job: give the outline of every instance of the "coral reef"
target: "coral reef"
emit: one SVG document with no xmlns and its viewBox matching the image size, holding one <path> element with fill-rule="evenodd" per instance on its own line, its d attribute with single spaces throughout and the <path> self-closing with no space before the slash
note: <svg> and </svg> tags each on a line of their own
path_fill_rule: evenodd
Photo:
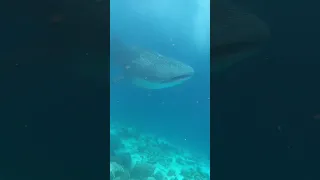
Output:
<svg viewBox="0 0 320 180">
<path fill-rule="evenodd" d="M 197 169 L 189 168 L 191 169 L 186 169 L 182 170 L 180 174 L 184 177 L 185 180 L 206 180 L 210 178 L 209 175 L 204 173 L 200 168 L 195 168 Z"/>
<path fill-rule="evenodd" d="M 115 162 L 122 165 L 123 167 L 127 169 L 131 169 L 132 167 L 132 159 L 130 153 L 122 152 L 118 153 L 117 153 L 111 156 L 110 157 L 110 161 Z"/>
<path fill-rule="evenodd" d="M 153 176 L 156 180 L 164 180 L 165 179 L 164 175 L 160 172 L 156 172 Z"/>
<path fill-rule="evenodd" d="M 131 138 L 133 138 L 138 139 L 139 138 L 139 134 L 137 130 L 135 128 L 129 127 L 122 127 L 119 131 L 119 136 L 126 139 Z"/>
<path fill-rule="evenodd" d="M 153 177 L 149 177 L 147 178 L 145 179 L 147 180 L 157 180 Z"/>
<path fill-rule="evenodd" d="M 123 167 L 122 166 L 115 162 L 111 162 L 110 165 L 110 179 L 115 179 L 115 178 L 120 176 L 124 171 Z"/>
<path fill-rule="evenodd" d="M 110 130 L 111 136 L 110 143 L 110 179 L 113 180 L 208 180 L 210 179 L 209 175 L 210 169 L 208 158 L 198 154 L 192 153 L 185 149 L 170 143 L 166 140 L 155 136 L 151 134 L 146 134 L 138 131 L 136 128 L 124 126 L 120 124 L 110 126 L 113 128 Z"/>
<path fill-rule="evenodd" d="M 135 179 L 141 179 L 151 177 L 154 173 L 155 167 L 153 165 L 146 163 L 137 163 L 132 169 L 131 173 L 131 177 Z"/>
<path fill-rule="evenodd" d="M 121 140 L 118 136 L 111 134 L 110 135 L 110 155 L 114 155 L 116 150 L 121 148 L 124 147 Z"/>
<path fill-rule="evenodd" d="M 169 176 L 176 176 L 176 172 L 174 170 L 170 169 L 167 174 Z"/>
</svg>

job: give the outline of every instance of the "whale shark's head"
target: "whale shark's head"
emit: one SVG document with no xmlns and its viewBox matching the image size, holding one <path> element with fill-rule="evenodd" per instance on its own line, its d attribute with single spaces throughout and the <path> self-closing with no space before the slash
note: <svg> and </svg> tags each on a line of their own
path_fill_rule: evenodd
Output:
<svg viewBox="0 0 320 180">
<path fill-rule="evenodd" d="M 211 21 L 212 25 L 211 54 L 212 54 L 211 59 L 213 66 L 211 66 L 213 71 L 221 71 L 225 69 L 229 66 L 250 56 L 259 50 L 262 45 L 269 39 L 270 34 L 268 26 L 260 19 L 256 16 L 252 14 L 245 12 L 230 2 L 230 1 L 217 0 L 210 3 L 213 3 L 211 11 L 213 14 Z"/>
<path fill-rule="evenodd" d="M 136 61 L 132 64 L 132 68 L 128 70 L 132 80 L 132 83 L 140 87 L 148 89 L 161 89 L 175 86 L 183 83 L 194 75 L 194 69 L 190 66 L 180 61 L 170 58 L 162 56 L 154 55 L 159 57 L 155 58 L 151 56 L 145 56 Z"/>
</svg>

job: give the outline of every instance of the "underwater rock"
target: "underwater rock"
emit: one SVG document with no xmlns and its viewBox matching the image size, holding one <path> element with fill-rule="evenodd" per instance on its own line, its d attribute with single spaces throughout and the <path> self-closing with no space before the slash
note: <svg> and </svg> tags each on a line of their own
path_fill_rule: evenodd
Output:
<svg viewBox="0 0 320 180">
<path fill-rule="evenodd" d="M 128 170 L 124 170 L 124 171 L 119 177 L 118 176 L 119 180 L 130 180 L 130 174 Z"/>
<path fill-rule="evenodd" d="M 155 168 L 153 165 L 146 163 L 140 163 L 136 164 L 132 169 L 131 172 L 131 177 L 135 179 L 141 179 L 145 178 L 150 177 L 153 175 Z"/>
<path fill-rule="evenodd" d="M 180 173 L 180 176 L 181 174 L 184 178 L 184 179 L 188 180 L 186 179 L 191 179 L 192 177 L 192 172 L 191 171 L 186 169 L 182 169 Z"/>
<path fill-rule="evenodd" d="M 176 159 L 176 163 L 180 164 L 181 165 L 185 165 L 185 163 L 183 159 L 179 157 Z"/>
<path fill-rule="evenodd" d="M 127 139 L 129 138 L 133 138 L 138 139 L 140 135 L 139 134 L 135 128 L 128 127 L 128 128 L 123 127 L 123 128 L 120 129 L 119 134 L 120 136 Z"/>
<path fill-rule="evenodd" d="M 124 172 L 124 170 L 122 166 L 115 162 L 110 162 L 110 177 L 111 179 L 115 179 L 117 177 L 121 176 Z"/>
<path fill-rule="evenodd" d="M 147 136 L 143 136 L 143 139 L 145 143 L 148 147 L 159 147 L 159 145 L 155 137 L 154 136 L 146 135 Z"/>
<path fill-rule="evenodd" d="M 196 164 L 196 162 L 188 159 L 186 159 L 185 162 L 187 165 L 191 165 Z"/>
<path fill-rule="evenodd" d="M 152 176 L 157 180 L 164 180 L 164 176 L 161 172 L 157 171 L 159 172 L 157 172 Z"/>
<path fill-rule="evenodd" d="M 203 172 L 202 171 L 200 168 L 196 168 L 196 169 L 191 168 L 189 169 L 183 169 L 180 174 L 183 176 L 185 180 L 193 179 L 194 180 L 208 180 L 210 179 L 209 175 Z"/>
<path fill-rule="evenodd" d="M 158 162 L 156 158 L 150 157 L 147 161 L 147 163 L 154 165 Z"/>
<path fill-rule="evenodd" d="M 113 180 L 130 180 L 130 174 L 128 170 L 123 168 L 122 166 L 115 162 L 111 162 L 110 165 L 110 179 Z"/>
<path fill-rule="evenodd" d="M 122 148 L 123 146 L 121 139 L 117 136 L 112 134 L 110 134 L 110 155 L 114 155 L 114 152 L 118 149 Z"/>
<path fill-rule="evenodd" d="M 153 177 L 148 177 L 144 180 L 157 180 Z"/>
<path fill-rule="evenodd" d="M 166 163 L 165 159 L 160 159 L 159 158 L 158 163 L 164 167 L 164 168 L 168 168 L 169 166 L 170 165 Z"/>
<path fill-rule="evenodd" d="M 174 170 L 170 169 L 167 174 L 169 176 L 175 176 L 176 174 Z"/>
<path fill-rule="evenodd" d="M 158 147 L 152 147 L 154 146 L 148 148 L 148 153 L 151 154 L 157 155 L 163 153 L 162 149 Z"/>
<path fill-rule="evenodd" d="M 118 157 L 114 155 L 111 155 L 110 158 L 110 162 L 116 162 L 117 164 L 121 164 L 122 160 Z"/>
<path fill-rule="evenodd" d="M 137 147 L 137 151 L 140 153 L 144 153 L 146 150 L 146 146 L 141 145 Z"/>
<path fill-rule="evenodd" d="M 130 153 L 122 152 L 120 153 L 115 154 L 117 155 L 110 156 L 110 161 L 115 162 L 121 165 L 125 168 L 127 169 L 131 169 L 132 167 L 132 159 Z"/>
<path fill-rule="evenodd" d="M 163 140 L 159 139 L 157 139 L 157 147 L 161 149 L 162 151 L 162 152 L 170 154 L 177 154 L 179 151 L 180 150 L 176 147 Z"/>
</svg>

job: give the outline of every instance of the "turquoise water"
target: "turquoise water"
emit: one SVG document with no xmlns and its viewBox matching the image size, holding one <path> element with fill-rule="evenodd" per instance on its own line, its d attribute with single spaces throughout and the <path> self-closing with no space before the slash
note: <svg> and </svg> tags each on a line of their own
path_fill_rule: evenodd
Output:
<svg viewBox="0 0 320 180">
<path fill-rule="evenodd" d="M 199 51 L 193 46 L 197 45 L 192 36 L 186 36 L 180 31 L 185 25 L 191 27 L 190 21 L 193 21 L 192 17 L 196 10 L 190 5 L 190 11 L 177 7 L 176 13 L 181 14 L 181 17 L 174 17 L 175 19 L 184 18 L 186 22 L 182 22 L 178 21 L 179 24 L 165 24 L 165 20 L 159 22 L 156 18 L 149 17 L 138 13 L 131 7 L 120 8 L 117 4 L 129 3 L 126 1 L 119 1 L 115 2 L 111 1 L 111 32 L 117 34 L 123 40 L 150 48 L 162 53 L 176 58 L 181 61 L 189 64 L 194 68 L 196 72 L 193 78 L 181 85 L 169 89 L 157 90 L 153 91 L 139 88 L 123 82 L 111 85 L 111 115 L 114 119 L 118 116 L 132 123 L 150 130 L 165 136 L 176 136 L 175 139 L 189 139 L 188 144 L 191 146 L 201 146 L 202 151 L 209 152 L 209 99 L 210 95 L 209 88 L 209 48 L 209 44 L 203 44 L 204 49 Z M 139 2 L 135 2 L 136 7 L 152 13 L 152 9 L 157 7 L 140 7 Z M 185 33 L 194 34 L 193 29 L 184 29 Z M 169 7 L 173 3 L 163 1 L 163 6 Z M 170 15 L 165 12 L 161 12 L 165 16 L 170 19 Z M 111 66 L 111 71 L 117 71 L 116 67 Z M 169 26 L 173 27 L 168 30 L 162 26 Z M 111 77 L 116 77 L 118 73 L 114 73 Z M 209 28 L 209 24 L 202 28 Z M 147 3 L 142 0 L 141 3 Z M 189 18 L 185 17 L 186 14 Z M 210 18 L 205 16 L 204 18 Z"/>
<path fill-rule="evenodd" d="M 167 0 L 161 1 L 147 1 L 143 0 L 135 1 L 119 0 L 111 2 L 111 23 L 110 27 L 111 31 L 111 38 L 116 37 L 125 43 L 147 48 L 167 56 L 172 57 L 193 67 L 195 71 L 194 77 L 179 85 L 165 89 L 155 90 L 150 90 L 137 87 L 125 80 L 112 84 L 110 88 L 111 94 L 110 111 L 112 123 L 118 123 L 138 129 L 141 134 L 149 134 L 158 138 L 163 138 L 174 146 L 178 147 L 195 154 L 200 154 L 203 160 L 209 162 L 210 140 L 210 84 L 209 33 L 210 29 L 209 18 L 209 0 L 193 1 L 171 1 Z M 118 67 L 111 64 L 111 80 L 122 74 Z"/>
</svg>

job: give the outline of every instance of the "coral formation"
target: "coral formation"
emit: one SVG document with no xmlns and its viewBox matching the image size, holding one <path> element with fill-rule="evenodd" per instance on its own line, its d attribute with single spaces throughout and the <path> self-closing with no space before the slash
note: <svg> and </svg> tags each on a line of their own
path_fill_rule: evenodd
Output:
<svg viewBox="0 0 320 180">
<path fill-rule="evenodd" d="M 110 135 L 110 155 L 113 155 L 117 149 L 119 149 L 123 147 L 123 145 L 120 138 L 118 136 L 111 134 Z"/>
<path fill-rule="evenodd" d="M 135 128 L 129 127 L 122 127 L 119 131 L 119 136 L 121 136 L 121 137 L 126 139 L 131 138 L 135 138 L 135 139 L 139 138 L 139 134 Z"/>
<path fill-rule="evenodd" d="M 170 169 L 167 174 L 169 176 L 175 176 L 176 174 L 174 170 Z"/>
<path fill-rule="evenodd" d="M 123 167 L 127 169 L 131 169 L 132 167 L 132 159 L 130 153 L 124 152 L 119 152 L 121 153 L 117 153 L 114 155 L 110 156 L 110 161 L 115 162 L 122 165 Z"/>
<path fill-rule="evenodd" d="M 147 178 L 145 179 L 147 180 L 157 180 L 153 177 L 149 177 Z"/>
<path fill-rule="evenodd" d="M 164 176 L 161 172 L 157 172 L 152 176 L 157 180 L 164 180 L 165 177 Z"/>
<path fill-rule="evenodd" d="M 143 133 L 132 127 L 126 127 L 119 124 L 115 125 L 113 123 L 111 131 L 110 150 L 112 151 L 110 154 L 110 179 L 113 180 L 209 180 L 209 158 L 190 152 L 183 148 L 170 144 L 167 140 L 148 134 Z"/>
<path fill-rule="evenodd" d="M 189 169 L 185 169 L 181 171 L 181 175 L 183 176 L 185 180 L 205 180 L 209 179 L 209 176 L 203 172 L 202 171 L 200 168 L 196 168 L 196 169 L 191 168 Z"/>
<path fill-rule="evenodd" d="M 149 177 L 153 175 L 154 173 L 155 167 L 153 165 L 146 163 L 137 163 L 132 169 L 131 173 L 131 177 L 137 179 L 141 179 Z"/>
<path fill-rule="evenodd" d="M 124 171 L 123 167 L 117 163 L 115 162 L 111 162 L 110 165 L 110 178 L 113 179 L 121 175 Z"/>
</svg>

